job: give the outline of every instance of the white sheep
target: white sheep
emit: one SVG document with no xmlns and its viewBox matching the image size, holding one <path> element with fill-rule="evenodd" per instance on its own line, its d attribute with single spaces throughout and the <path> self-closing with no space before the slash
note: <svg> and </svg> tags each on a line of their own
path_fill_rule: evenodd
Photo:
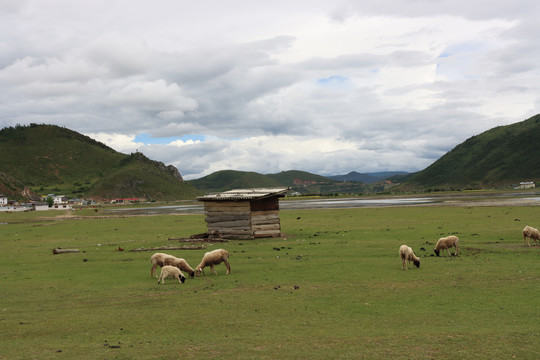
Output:
<svg viewBox="0 0 540 360">
<path fill-rule="evenodd" d="M 402 270 L 408 270 L 408 267 L 411 266 L 410 263 L 412 260 L 414 264 L 418 269 L 420 266 L 420 260 L 414 253 L 413 249 L 410 247 L 406 245 L 401 245 L 399 249 L 399 252 L 402 263 Z"/>
<path fill-rule="evenodd" d="M 222 249 L 217 249 L 210 252 L 206 252 L 203 257 L 201 263 L 197 267 L 195 272 L 198 277 L 202 272 L 204 275 L 204 267 L 209 266 L 212 272 L 216 275 L 218 275 L 214 268 L 214 266 L 219 264 L 222 262 L 226 265 L 227 271 L 226 269 L 226 274 L 230 274 L 230 265 L 228 261 L 229 254 L 226 250 Z"/>
<path fill-rule="evenodd" d="M 177 258 L 173 256 L 168 256 L 163 259 L 163 266 L 167 265 L 174 266 L 183 271 L 187 272 L 191 278 L 193 278 L 195 273 L 195 272 L 190 266 L 185 259 L 181 258 Z"/>
<path fill-rule="evenodd" d="M 160 282 L 164 285 L 164 279 L 168 277 L 170 277 L 178 279 L 179 283 L 184 283 L 186 279 L 186 278 L 177 267 L 167 265 L 162 267 L 161 272 L 161 273 L 158 280 L 158 285 Z"/>
<path fill-rule="evenodd" d="M 523 230 L 522 232 L 523 236 L 523 244 L 525 244 L 525 240 L 527 237 L 527 242 L 530 247 L 530 243 L 529 239 L 532 239 L 536 241 L 540 240 L 540 233 L 537 229 L 527 225 Z"/>
<path fill-rule="evenodd" d="M 451 255 L 448 249 L 452 247 L 456 247 L 455 248 L 454 256 L 457 256 L 459 253 L 459 245 L 458 247 L 459 238 L 456 236 L 451 235 L 451 236 L 444 237 L 439 239 L 434 249 L 435 254 L 440 257 L 440 251 L 442 250 L 446 250 L 450 256 L 452 256 Z"/>
<path fill-rule="evenodd" d="M 154 253 L 151 257 L 152 268 L 151 269 L 151 277 L 154 277 L 158 278 L 157 274 L 155 271 L 157 267 L 158 266 L 163 267 L 164 265 L 163 260 L 167 257 L 172 257 L 174 256 L 168 254 L 162 253 Z"/>
</svg>

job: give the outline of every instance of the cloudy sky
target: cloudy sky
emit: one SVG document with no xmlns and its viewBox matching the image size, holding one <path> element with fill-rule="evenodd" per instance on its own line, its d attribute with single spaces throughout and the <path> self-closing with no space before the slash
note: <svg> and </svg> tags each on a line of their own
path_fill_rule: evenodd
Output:
<svg viewBox="0 0 540 360">
<path fill-rule="evenodd" d="M 138 151 L 155 160 L 176 166 L 185 179 L 199 178 L 219 170 L 230 169 L 271 173 L 295 169 L 326 175 L 393 170 L 415 171 L 424 169 L 448 151 L 471 136 L 499 125 L 511 124 L 540 113 L 540 2 L 536 0 L 383 0 L 379 1 L 257 0 L 106 0 L 0 0 L 0 127 L 31 124 L 55 124 L 83 133 L 125 154 Z"/>
</svg>

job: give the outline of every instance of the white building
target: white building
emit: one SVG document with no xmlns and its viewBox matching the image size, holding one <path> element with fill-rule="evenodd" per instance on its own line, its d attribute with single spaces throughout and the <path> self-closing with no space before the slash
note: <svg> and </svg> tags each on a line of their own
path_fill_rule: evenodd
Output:
<svg viewBox="0 0 540 360">
<path fill-rule="evenodd" d="M 55 204 L 66 204 L 68 201 L 67 197 L 63 195 L 56 195 L 53 197 L 54 203 Z"/>
<path fill-rule="evenodd" d="M 535 188 L 535 182 L 531 182 L 533 181 L 529 182 L 520 182 L 519 186 L 516 187 L 516 189 L 524 189 Z"/>
<path fill-rule="evenodd" d="M 2 194 L 0 194 L 0 206 L 3 206 L 8 204 L 8 200 L 7 196 L 6 196 Z"/>
<path fill-rule="evenodd" d="M 69 204 L 55 204 L 54 203 L 52 207 L 47 206 L 49 205 L 45 203 L 37 203 L 39 204 L 34 204 L 34 210 L 39 211 L 58 210 L 67 210 L 71 211 L 73 207 Z"/>
</svg>

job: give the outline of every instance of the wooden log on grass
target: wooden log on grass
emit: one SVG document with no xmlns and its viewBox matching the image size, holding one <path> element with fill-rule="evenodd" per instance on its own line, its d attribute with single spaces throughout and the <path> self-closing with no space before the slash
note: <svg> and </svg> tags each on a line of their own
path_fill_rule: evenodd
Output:
<svg viewBox="0 0 540 360">
<path fill-rule="evenodd" d="M 77 253 L 81 251 L 78 249 L 66 249 L 56 248 L 52 250 L 53 254 L 57 254 L 72 253 Z"/>
<path fill-rule="evenodd" d="M 193 238 L 189 237 L 191 238 L 168 238 L 169 241 L 187 242 L 189 243 L 208 242 L 217 242 L 215 243 L 224 242 L 228 242 L 229 240 L 224 239 L 220 237 L 221 238 L 206 237 L 205 239 L 204 237 L 198 238 Z"/>
</svg>

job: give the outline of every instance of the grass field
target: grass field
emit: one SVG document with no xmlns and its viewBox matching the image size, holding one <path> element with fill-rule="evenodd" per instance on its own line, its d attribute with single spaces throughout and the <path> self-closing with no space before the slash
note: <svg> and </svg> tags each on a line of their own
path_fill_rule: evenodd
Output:
<svg viewBox="0 0 540 360">
<path fill-rule="evenodd" d="M 232 273 L 226 277 L 224 265 L 217 266 L 218 276 L 206 275 L 179 284 L 169 279 L 162 286 L 150 277 L 150 252 L 129 252 L 135 248 L 177 244 L 167 238 L 185 237 L 206 231 L 203 215 L 177 215 L 107 218 L 90 211 L 81 211 L 82 219 L 53 219 L 59 212 L 0 214 L 0 359 L 399 359 L 540 359 L 540 246 L 523 246 L 521 230 L 526 224 L 539 227 L 540 207 L 428 207 L 316 210 L 282 210 L 280 214 L 284 238 L 234 241 L 222 244 L 209 244 L 206 250 L 169 251 L 195 267 L 205 251 L 222 247 L 230 252 Z M 432 251 L 437 238 L 452 234 L 460 237 L 461 253 L 459 257 L 434 257 Z M 402 272 L 398 251 L 400 244 L 410 245 L 421 259 L 421 267 Z M 56 247 L 81 249 L 81 253 L 53 255 L 51 250 Z"/>
</svg>

